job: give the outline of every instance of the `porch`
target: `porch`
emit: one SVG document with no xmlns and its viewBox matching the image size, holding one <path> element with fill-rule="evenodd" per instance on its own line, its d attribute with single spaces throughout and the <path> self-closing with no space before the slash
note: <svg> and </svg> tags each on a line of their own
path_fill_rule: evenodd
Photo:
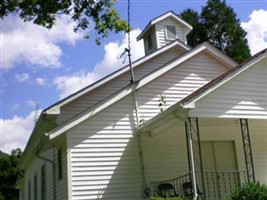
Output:
<svg viewBox="0 0 267 200">
<path fill-rule="evenodd" d="M 246 170 L 237 170 L 233 171 L 203 171 L 203 175 L 205 183 L 204 188 L 200 184 L 200 189 L 198 186 L 198 195 L 201 199 L 210 200 L 218 199 L 219 200 L 223 200 L 235 189 L 242 185 L 242 184 L 247 182 L 247 175 Z M 152 182 L 151 185 L 152 193 L 157 196 L 161 196 L 160 185 L 165 184 L 169 184 L 173 186 L 175 193 L 179 196 L 192 197 L 192 190 L 189 191 L 183 186 L 188 183 L 191 183 L 191 178 L 189 173 L 184 175 L 173 179 L 156 182 Z"/>
<path fill-rule="evenodd" d="M 179 196 L 186 196 L 193 198 L 194 192 L 199 194 L 202 199 L 211 200 L 225 200 L 233 190 L 248 181 L 256 181 L 265 182 L 265 177 L 261 180 L 261 174 L 265 173 L 265 166 L 257 164 L 262 161 L 256 160 L 257 167 L 255 171 L 252 151 L 266 153 L 266 147 L 262 147 L 266 142 L 259 142 L 266 139 L 265 132 L 266 129 L 265 120 L 222 119 L 214 118 L 189 118 L 182 116 L 172 115 L 163 115 L 158 120 L 152 121 L 144 125 L 139 131 L 139 142 L 141 147 L 140 152 L 142 156 L 143 176 L 145 185 L 150 188 L 150 196 L 160 195 L 159 186 L 164 183 L 168 183 L 172 185 Z M 191 187 L 187 193 L 184 184 L 189 182 Z"/>
</svg>

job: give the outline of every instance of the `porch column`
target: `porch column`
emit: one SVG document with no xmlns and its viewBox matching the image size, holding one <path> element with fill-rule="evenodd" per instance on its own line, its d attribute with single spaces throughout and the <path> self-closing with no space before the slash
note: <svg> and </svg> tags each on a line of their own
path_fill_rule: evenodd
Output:
<svg viewBox="0 0 267 200">
<path fill-rule="evenodd" d="M 194 196 L 194 200 L 198 196 L 197 181 L 197 174 L 195 173 L 198 173 L 198 182 L 202 187 L 203 193 L 205 197 L 204 191 L 205 193 L 204 185 L 203 172 L 202 161 L 200 144 L 200 140 L 198 122 L 198 118 L 188 118 L 185 123 L 187 140 L 188 154 L 189 168 L 191 177 L 192 187 Z"/>
<path fill-rule="evenodd" d="M 250 137 L 249 131 L 248 120 L 246 119 L 240 119 L 241 130 L 243 143 L 244 152 L 245 160 L 247 175 L 248 182 L 255 182 L 255 176 L 253 160 L 252 153 Z"/>
</svg>

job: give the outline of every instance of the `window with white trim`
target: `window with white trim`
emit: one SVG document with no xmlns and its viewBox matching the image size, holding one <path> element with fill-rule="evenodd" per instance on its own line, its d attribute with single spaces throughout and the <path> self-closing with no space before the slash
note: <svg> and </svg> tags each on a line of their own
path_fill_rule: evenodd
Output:
<svg viewBox="0 0 267 200">
<path fill-rule="evenodd" d="M 171 40 L 175 40 L 176 38 L 176 31 L 175 26 L 167 25 L 165 28 L 166 39 Z"/>
<path fill-rule="evenodd" d="M 151 50 L 152 48 L 152 33 L 150 33 L 149 35 L 148 33 L 147 40 L 147 44 L 148 50 Z"/>
<path fill-rule="evenodd" d="M 35 200 L 37 199 L 38 189 L 37 175 L 36 173 L 34 176 L 34 186 L 33 184 L 34 189 L 33 193 L 34 199 Z"/>
<path fill-rule="evenodd" d="M 60 147 L 57 152 L 58 167 L 58 178 L 59 180 L 62 179 L 62 150 Z"/>
<path fill-rule="evenodd" d="M 31 183 L 29 179 L 28 184 L 28 200 L 31 200 Z"/>
<path fill-rule="evenodd" d="M 46 198 L 46 169 L 44 164 L 41 168 L 41 200 L 45 200 Z"/>
</svg>

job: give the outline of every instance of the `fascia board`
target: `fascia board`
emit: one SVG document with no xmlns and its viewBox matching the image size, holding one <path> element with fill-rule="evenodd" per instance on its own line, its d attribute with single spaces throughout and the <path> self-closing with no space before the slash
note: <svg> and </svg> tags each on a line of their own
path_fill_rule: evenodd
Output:
<svg viewBox="0 0 267 200">
<path fill-rule="evenodd" d="M 183 24 L 183 26 L 190 30 L 192 30 L 193 29 L 191 25 L 190 25 L 179 17 L 174 13 L 173 12 L 169 12 L 164 15 L 157 18 L 150 23 L 153 25 L 169 17 L 173 17 L 176 21 L 182 24 Z"/>
<path fill-rule="evenodd" d="M 124 89 L 119 92 L 114 94 L 107 99 L 102 102 L 83 112 L 77 115 L 70 120 L 60 125 L 54 129 L 49 132 L 48 131 L 49 139 L 51 140 L 70 129 L 74 127 L 80 123 L 91 117 L 96 114 L 100 112 L 111 105 L 129 94 L 133 91 L 136 86 L 136 84 L 131 84 Z"/>
<path fill-rule="evenodd" d="M 149 29 L 157 23 L 169 17 L 173 17 L 174 19 L 175 20 L 183 25 L 186 29 L 187 35 L 192 29 L 193 31 L 193 27 L 189 24 L 176 15 L 174 12 L 170 11 L 150 21 L 143 31 L 140 34 L 137 38 L 137 41 L 143 38 L 143 37 Z"/>
<path fill-rule="evenodd" d="M 251 61 L 247 63 L 242 67 L 238 68 L 240 69 L 234 71 L 227 76 L 225 77 L 217 83 L 213 85 L 203 92 L 197 95 L 191 99 L 187 101 L 182 103 L 181 105 L 183 108 L 195 108 L 195 106 L 196 102 L 203 98 L 210 93 L 226 83 L 227 82 L 235 77 L 249 68 L 258 62 L 265 57 L 266 57 L 266 54 L 262 54 L 262 55 L 256 58 L 257 59 L 252 59 Z M 192 106 L 193 104 L 193 107 Z"/>
<path fill-rule="evenodd" d="M 64 99 L 48 108 L 44 111 L 47 114 L 52 114 L 52 115 L 56 114 L 60 114 L 60 108 L 65 105 L 75 100 L 79 97 L 91 91 L 108 82 L 126 72 L 129 71 L 128 66 L 127 64 L 127 66 L 100 80 L 94 84 L 90 86 L 86 89 L 79 91 L 75 94 Z M 138 60 L 133 63 L 132 67 L 135 68 L 135 67 L 144 63 L 158 55 L 178 45 L 188 51 L 188 50 L 192 49 L 190 47 L 177 40 L 172 43 L 168 45 L 161 48 L 153 53 Z"/>
<path fill-rule="evenodd" d="M 203 44 L 207 47 L 207 51 L 211 53 L 212 55 L 220 60 L 233 68 L 234 67 L 238 65 L 238 63 L 231 58 L 227 56 L 227 55 L 223 53 L 208 42 L 204 42 Z"/>
</svg>

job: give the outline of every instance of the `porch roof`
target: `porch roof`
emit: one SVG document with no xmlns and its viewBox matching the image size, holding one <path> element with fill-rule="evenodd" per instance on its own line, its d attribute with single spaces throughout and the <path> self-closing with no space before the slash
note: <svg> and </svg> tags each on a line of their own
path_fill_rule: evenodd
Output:
<svg viewBox="0 0 267 200">
<path fill-rule="evenodd" d="M 168 108 L 154 117 L 140 125 L 137 131 L 144 132 L 150 131 L 151 135 L 157 135 L 161 133 L 163 131 L 171 127 L 172 125 L 177 124 L 178 121 L 182 121 L 185 122 L 188 117 L 188 109 L 186 109 L 180 106 L 179 102 Z"/>
<path fill-rule="evenodd" d="M 262 59 L 267 56 L 267 48 L 259 52 L 246 61 L 233 68 L 227 72 L 216 78 L 205 85 L 180 101 L 180 105 L 185 108 L 195 108 L 194 104 L 199 100 L 219 87 L 228 81 L 232 79 L 241 73 L 249 68 Z"/>
<path fill-rule="evenodd" d="M 194 105 L 199 99 L 203 98 L 208 94 L 223 84 L 236 76 L 253 65 L 254 64 L 265 57 L 266 57 L 267 53 L 267 49 L 265 49 L 255 55 L 245 62 L 233 68 L 224 74 L 213 80 L 183 99 L 154 117 L 139 126 L 138 131 L 145 131 L 158 130 L 154 132 L 156 135 L 159 129 L 162 130 L 172 123 L 173 123 L 175 118 L 176 122 L 178 119 L 184 121 L 189 117 L 189 110 L 194 109 Z"/>
</svg>

